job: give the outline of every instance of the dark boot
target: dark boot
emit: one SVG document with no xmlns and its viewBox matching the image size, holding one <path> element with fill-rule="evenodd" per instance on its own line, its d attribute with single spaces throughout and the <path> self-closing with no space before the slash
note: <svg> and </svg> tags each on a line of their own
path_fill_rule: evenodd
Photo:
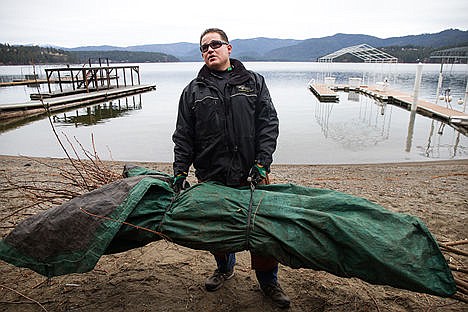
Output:
<svg viewBox="0 0 468 312">
<path fill-rule="evenodd" d="M 282 289 L 279 284 L 280 283 L 275 283 L 271 284 L 260 285 L 262 291 L 264 295 L 272 300 L 274 304 L 280 308 L 289 308 L 290 304 L 290 300 L 289 298 Z"/>
</svg>

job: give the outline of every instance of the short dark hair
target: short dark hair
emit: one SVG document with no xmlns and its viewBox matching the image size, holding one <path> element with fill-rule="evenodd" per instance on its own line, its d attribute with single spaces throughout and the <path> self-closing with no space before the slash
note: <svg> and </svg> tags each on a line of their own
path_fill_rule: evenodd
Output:
<svg viewBox="0 0 468 312">
<path fill-rule="evenodd" d="M 218 28 L 209 28 L 204 31 L 203 32 L 200 37 L 200 44 L 201 46 L 202 39 L 206 34 L 211 33 L 218 33 L 221 37 L 221 39 L 229 43 L 228 37 L 227 37 L 226 33 L 222 30 Z"/>
</svg>

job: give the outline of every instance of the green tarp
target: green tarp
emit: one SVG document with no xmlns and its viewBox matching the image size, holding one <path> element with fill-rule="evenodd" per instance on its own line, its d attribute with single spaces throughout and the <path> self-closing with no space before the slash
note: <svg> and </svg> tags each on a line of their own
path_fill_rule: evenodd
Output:
<svg viewBox="0 0 468 312">
<path fill-rule="evenodd" d="M 252 203 L 250 187 L 232 188 L 214 183 L 201 183 L 176 196 L 171 187 L 170 176 L 138 167 L 127 169 L 127 177 L 76 198 L 64 204 L 33 216 L 20 223 L 0 244 L 0 259 L 17 266 L 29 268 L 45 276 L 52 276 L 92 270 L 103 254 L 125 251 L 163 238 L 187 247 L 215 252 L 251 250 L 256 253 L 273 256 L 281 263 L 290 267 L 324 270 L 341 277 L 357 277 L 370 283 L 391 285 L 395 287 L 442 296 L 450 296 L 456 292 L 456 286 L 449 268 L 434 239 L 427 228 L 418 218 L 389 211 L 367 200 L 331 190 L 308 188 L 290 184 L 260 186 L 253 192 Z M 136 226 L 160 232 L 159 236 Z"/>
</svg>

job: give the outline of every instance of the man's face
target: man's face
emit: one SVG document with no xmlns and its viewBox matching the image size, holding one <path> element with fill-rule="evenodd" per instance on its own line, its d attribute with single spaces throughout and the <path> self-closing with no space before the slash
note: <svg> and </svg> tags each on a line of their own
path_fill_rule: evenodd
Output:
<svg viewBox="0 0 468 312">
<path fill-rule="evenodd" d="M 223 44 L 218 48 L 214 49 L 209 46 L 206 52 L 202 52 L 202 56 L 206 65 L 212 70 L 223 71 L 227 69 L 230 65 L 229 58 L 232 48 L 231 44 Z M 202 38 L 201 45 L 205 45 L 209 44 L 213 41 L 224 41 L 218 33 L 208 33 Z"/>
</svg>

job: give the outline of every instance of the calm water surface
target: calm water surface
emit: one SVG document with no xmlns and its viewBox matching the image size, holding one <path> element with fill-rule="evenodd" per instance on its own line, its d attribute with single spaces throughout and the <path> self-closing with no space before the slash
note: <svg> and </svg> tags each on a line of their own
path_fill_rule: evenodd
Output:
<svg viewBox="0 0 468 312">
<path fill-rule="evenodd" d="M 387 78 L 392 87 L 412 93 L 416 64 L 343 64 L 246 62 L 246 67 L 257 71 L 265 77 L 280 120 L 280 136 L 274 158 L 275 163 L 294 164 L 323 164 L 419 161 L 454 159 L 468 159 L 468 138 L 449 126 L 426 117 L 417 116 L 411 126 L 409 112 L 391 105 L 385 106 L 365 96 L 351 93 L 340 93 L 340 103 L 320 103 L 306 86 L 311 79 L 320 80 L 327 76 L 335 76 L 337 83 L 347 83 L 349 77 L 361 77 L 364 83 L 371 84 Z M 91 136 L 93 136 L 100 159 L 171 162 L 173 146 L 171 137 L 175 127 L 178 100 L 182 89 L 197 73 L 202 63 L 188 63 L 140 64 L 142 84 L 157 84 L 156 91 L 108 102 L 55 115 L 52 121 L 63 142 L 67 142 L 65 136 L 77 146 L 76 141 L 81 142 L 85 148 L 91 150 Z M 0 154 L 54 157 L 65 157 L 54 136 L 48 119 L 40 119 L 11 129 L 2 127 L 0 131 Z M 464 97 L 467 75 L 467 65 L 455 65 L 444 69 L 445 79 L 443 87 L 450 88 L 454 100 L 451 104 L 454 108 L 462 109 L 455 101 Z M 424 64 L 420 97 L 435 102 L 439 64 Z M 0 88 L 0 104 L 27 101 L 30 93 L 38 92 L 35 88 L 21 87 Z M 18 77 L 23 74 L 32 74 L 31 66 L 5 66 L 0 68 L 0 77 Z M 36 73 L 42 73 L 42 67 L 36 67 Z"/>
</svg>

